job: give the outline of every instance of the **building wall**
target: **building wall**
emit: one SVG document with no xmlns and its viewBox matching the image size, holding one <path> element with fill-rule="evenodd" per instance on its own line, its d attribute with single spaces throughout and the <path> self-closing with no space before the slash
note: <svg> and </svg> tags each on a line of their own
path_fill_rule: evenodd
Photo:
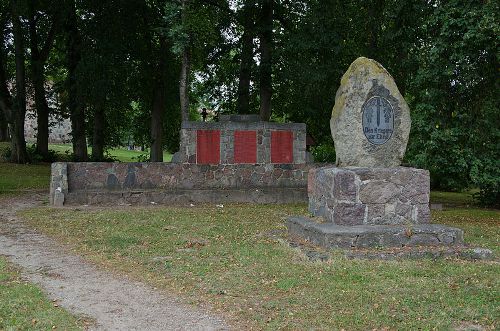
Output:
<svg viewBox="0 0 500 331">
<path fill-rule="evenodd" d="M 51 115 L 49 118 L 49 143 L 66 143 L 71 141 L 71 123 L 69 119 L 58 119 Z M 37 127 L 37 123 L 36 112 L 33 110 L 28 110 L 26 115 L 25 122 L 25 137 L 27 142 L 36 142 Z"/>
</svg>

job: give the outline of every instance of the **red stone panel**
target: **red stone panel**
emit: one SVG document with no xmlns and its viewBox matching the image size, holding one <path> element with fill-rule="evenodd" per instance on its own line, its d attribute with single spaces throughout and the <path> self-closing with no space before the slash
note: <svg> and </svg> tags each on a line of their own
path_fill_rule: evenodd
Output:
<svg viewBox="0 0 500 331">
<path fill-rule="evenodd" d="M 293 131 L 271 131 L 271 163 L 293 163 Z"/>
<path fill-rule="evenodd" d="M 253 164 L 257 163 L 257 138 L 256 131 L 234 131 L 234 163 L 248 163 Z"/>
<path fill-rule="evenodd" d="M 220 164 L 220 130 L 197 130 L 197 141 L 196 162 L 199 164 Z"/>
</svg>

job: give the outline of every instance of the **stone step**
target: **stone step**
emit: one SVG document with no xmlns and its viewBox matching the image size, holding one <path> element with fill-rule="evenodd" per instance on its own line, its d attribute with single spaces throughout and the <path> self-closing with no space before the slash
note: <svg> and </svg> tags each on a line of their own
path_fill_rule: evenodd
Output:
<svg viewBox="0 0 500 331">
<path fill-rule="evenodd" d="M 437 224 L 382 225 L 370 225 L 342 226 L 331 223 L 318 223 L 306 217 L 294 216 L 287 219 L 286 224 L 289 234 L 293 237 L 299 237 L 308 241 L 315 245 L 327 248 L 365 248 L 388 247 L 435 246 L 451 246 L 463 244 L 463 231 L 460 229 Z"/>
<path fill-rule="evenodd" d="M 105 190 L 77 190 L 66 193 L 63 198 L 64 205 L 109 205 L 113 206 L 118 205 L 146 205 L 155 204 L 162 205 L 192 203 L 226 203 L 230 202 L 239 203 L 273 204 L 296 203 L 303 203 L 307 201 L 307 192 L 305 187 L 268 187 L 264 188 L 232 188 L 182 189 L 151 189 L 124 191 L 124 190 L 113 191 Z M 58 202 L 54 197 L 53 203 Z"/>
</svg>

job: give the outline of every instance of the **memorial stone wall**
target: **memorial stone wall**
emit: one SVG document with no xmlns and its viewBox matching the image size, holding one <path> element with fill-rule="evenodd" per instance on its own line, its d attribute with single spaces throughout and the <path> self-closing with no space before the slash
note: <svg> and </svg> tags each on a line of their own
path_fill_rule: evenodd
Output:
<svg viewBox="0 0 500 331">
<path fill-rule="evenodd" d="M 263 122 L 255 115 L 221 115 L 221 122 L 182 122 L 180 150 L 174 157 L 172 162 L 116 163 L 85 162 L 79 163 L 53 163 L 52 168 L 50 195 L 50 204 L 58 206 L 69 204 L 160 204 L 194 202 L 217 202 L 290 203 L 307 201 L 307 174 L 314 164 L 306 164 L 306 124 L 288 123 L 287 124 Z"/>
<path fill-rule="evenodd" d="M 257 115 L 222 115 L 219 122 L 183 122 L 181 130 L 181 140 L 179 153 L 174 160 L 179 163 L 202 164 L 306 164 L 306 125 L 302 123 L 275 123 L 259 121 Z"/>
</svg>

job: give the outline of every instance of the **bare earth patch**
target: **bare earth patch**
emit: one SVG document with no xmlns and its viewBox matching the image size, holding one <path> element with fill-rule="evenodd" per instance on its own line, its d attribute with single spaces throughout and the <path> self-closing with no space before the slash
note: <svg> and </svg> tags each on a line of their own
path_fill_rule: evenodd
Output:
<svg viewBox="0 0 500 331">
<path fill-rule="evenodd" d="M 154 289 L 139 282 L 133 281 L 104 272 L 72 253 L 46 236 L 35 232 L 25 227 L 22 221 L 15 216 L 16 212 L 22 209 L 40 205 L 44 199 L 40 194 L 0 200 L 0 253 L 22 268 L 24 277 L 42 287 L 51 299 L 72 313 L 87 316 L 97 322 L 91 329 L 122 330 L 136 330 L 140 329 L 157 330 L 219 330 L 228 328 L 223 320 L 200 309 L 183 304 L 175 296 Z"/>
</svg>

